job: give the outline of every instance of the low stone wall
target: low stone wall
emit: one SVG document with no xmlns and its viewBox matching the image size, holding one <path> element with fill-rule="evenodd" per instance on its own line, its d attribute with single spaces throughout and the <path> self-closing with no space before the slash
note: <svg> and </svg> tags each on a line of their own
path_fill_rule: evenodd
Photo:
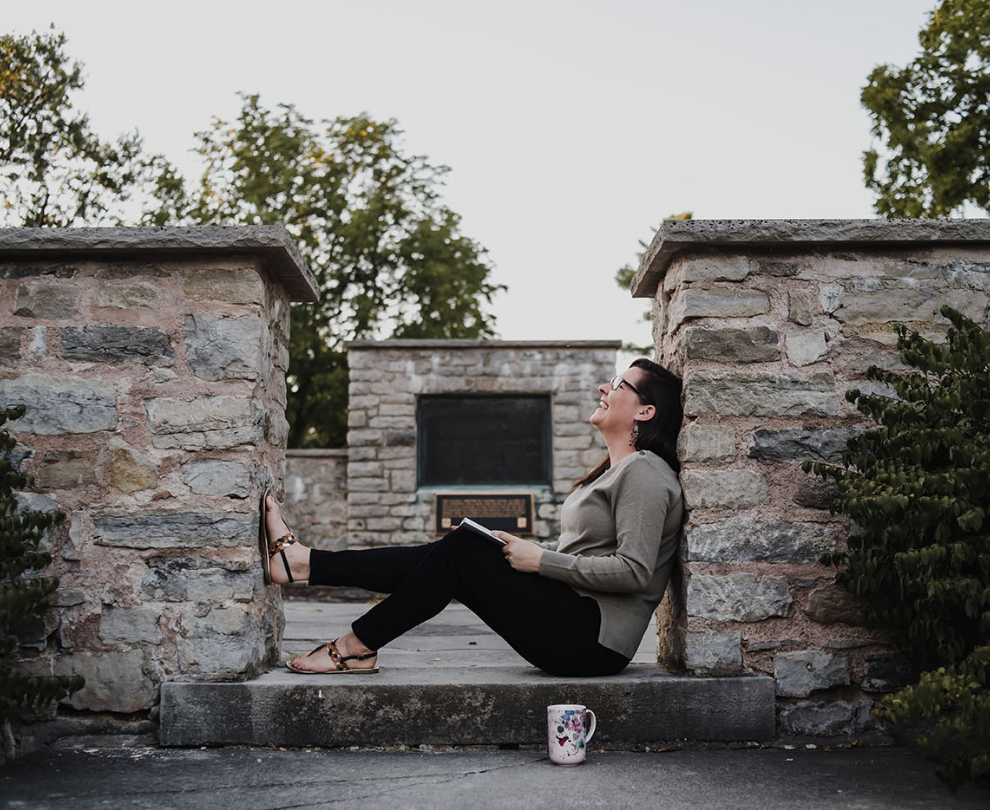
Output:
<svg viewBox="0 0 990 810">
<path fill-rule="evenodd" d="M 990 276 L 990 222 L 665 222 L 641 266 L 633 292 L 655 297 L 656 358 L 683 375 L 686 420 L 680 443 L 681 479 L 688 508 L 681 567 L 660 613 L 660 651 L 667 662 L 697 674 L 764 673 L 777 679 L 779 734 L 856 733 L 870 727 L 869 711 L 878 695 L 898 687 L 911 668 L 863 626 L 862 605 L 834 583 L 834 571 L 817 562 L 822 553 L 845 548 L 849 521 L 828 511 L 834 490 L 799 469 L 804 459 L 838 463 L 848 436 L 868 425 L 843 396 L 848 389 L 879 390 L 863 376 L 870 365 L 899 369 L 892 323 L 900 322 L 929 336 L 944 335 L 948 325 L 937 310 L 948 303 L 986 326 Z"/>
<path fill-rule="evenodd" d="M 559 508 L 577 480 L 604 457 L 606 451 L 594 427 L 588 421 L 598 402 L 597 386 L 614 376 L 618 342 L 407 341 L 395 340 L 377 342 L 358 341 L 347 344 L 350 375 L 348 494 L 348 544 L 359 547 L 430 542 L 438 537 L 434 529 L 434 489 L 417 487 L 416 404 L 418 395 L 485 392 L 535 394 L 549 394 L 552 399 L 552 486 L 511 488 L 534 493 L 534 535 L 538 540 L 559 534 Z"/>
<path fill-rule="evenodd" d="M 265 588 L 260 572 L 258 544 L 259 494 L 269 485 L 281 491 L 287 426 L 284 416 L 290 299 L 314 299 L 315 284 L 282 228 L 144 229 L 0 230 L 0 407 L 26 404 L 27 415 L 7 426 L 18 442 L 14 457 L 20 469 L 34 477 L 34 488 L 23 496 L 23 508 L 64 511 L 68 521 L 49 541 L 54 560 L 49 572 L 62 580 L 55 603 L 43 623 L 22 632 L 19 666 L 30 673 L 83 674 L 87 685 L 68 700 L 74 709 L 126 713 L 154 707 L 162 680 L 245 678 L 266 667 L 278 652 L 282 620 L 277 588 Z"/>
<path fill-rule="evenodd" d="M 303 450 L 296 449 L 286 451 L 285 495 L 284 512 L 286 520 L 301 541 L 313 547 L 328 550 L 338 550 L 347 547 L 347 473 L 348 449 L 325 449 Z"/>
</svg>

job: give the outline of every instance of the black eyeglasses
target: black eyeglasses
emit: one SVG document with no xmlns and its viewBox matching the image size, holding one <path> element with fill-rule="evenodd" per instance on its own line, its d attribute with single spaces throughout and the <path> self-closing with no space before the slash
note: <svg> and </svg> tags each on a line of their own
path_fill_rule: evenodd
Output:
<svg viewBox="0 0 990 810">
<path fill-rule="evenodd" d="M 610 382 L 611 387 L 613 391 L 617 391 L 623 384 L 627 386 L 637 394 L 637 395 L 642 396 L 641 392 L 632 384 L 627 381 L 620 375 L 616 375 Z"/>
</svg>

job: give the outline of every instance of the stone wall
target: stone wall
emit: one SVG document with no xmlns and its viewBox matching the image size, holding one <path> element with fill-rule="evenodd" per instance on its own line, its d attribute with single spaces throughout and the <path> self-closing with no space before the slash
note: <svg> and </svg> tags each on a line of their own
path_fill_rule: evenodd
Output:
<svg viewBox="0 0 990 810">
<path fill-rule="evenodd" d="M 263 668 L 278 654 L 282 616 L 276 588 L 263 586 L 257 545 L 260 493 L 270 485 L 281 491 L 287 424 L 284 417 L 290 300 L 314 300 L 315 283 L 281 228 L 0 230 L 0 407 L 26 404 L 27 415 L 7 426 L 18 442 L 13 459 L 35 484 L 22 498 L 24 508 L 64 511 L 68 520 L 48 541 L 54 560 L 49 572 L 61 580 L 54 607 L 37 626 L 22 628 L 20 667 L 34 673 L 76 673 L 86 677 L 87 685 L 68 700 L 73 709 L 132 713 L 154 707 L 163 679 L 245 678 Z"/>
<path fill-rule="evenodd" d="M 286 451 L 285 496 L 284 511 L 286 520 L 300 540 L 310 546 L 327 550 L 336 550 L 347 547 L 347 473 L 348 449 L 297 449 Z"/>
<path fill-rule="evenodd" d="M 559 507 L 576 480 L 602 459 L 606 450 L 589 419 L 598 402 L 597 386 L 613 377 L 618 342 L 405 341 L 397 340 L 377 342 L 354 342 L 347 344 L 350 380 L 347 544 L 355 548 L 434 541 L 434 489 L 417 489 L 416 402 L 418 395 L 483 392 L 545 394 L 552 396 L 552 486 L 510 488 L 515 491 L 531 491 L 534 496 L 534 537 L 554 537 L 559 531 Z"/>
<path fill-rule="evenodd" d="M 680 570 L 660 611 L 660 653 L 671 664 L 697 674 L 763 673 L 777 679 L 779 734 L 857 733 L 870 726 L 869 710 L 879 694 L 897 687 L 910 668 L 863 625 L 862 605 L 834 583 L 834 571 L 817 562 L 822 553 L 845 548 L 849 521 L 828 511 L 833 489 L 800 470 L 803 459 L 838 462 L 847 438 L 866 424 L 844 395 L 849 388 L 878 392 L 863 376 L 870 365 L 899 369 L 892 324 L 899 321 L 928 336 L 943 336 L 948 325 L 937 310 L 946 303 L 986 326 L 990 289 L 990 222 L 787 221 L 666 222 L 645 257 L 633 288 L 637 296 L 655 296 L 656 358 L 684 376 L 685 421 L 680 443 L 681 479 L 688 509 Z"/>
</svg>

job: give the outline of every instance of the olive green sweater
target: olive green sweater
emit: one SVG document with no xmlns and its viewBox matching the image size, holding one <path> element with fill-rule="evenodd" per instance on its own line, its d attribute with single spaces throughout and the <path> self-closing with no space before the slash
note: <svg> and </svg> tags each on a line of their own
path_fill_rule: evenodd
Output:
<svg viewBox="0 0 990 810">
<path fill-rule="evenodd" d="M 631 659 L 635 654 L 653 613 L 661 600 L 668 581 L 680 535 L 683 510 L 681 492 L 676 473 L 660 457 L 649 451 L 638 451 L 622 460 L 593 482 L 574 491 L 562 505 L 560 539 L 555 543 L 545 544 L 539 571 L 540 575 L 567 583 L 579 594 L 595 598 L 602 614 L 599 643 Z"/>
</svg>

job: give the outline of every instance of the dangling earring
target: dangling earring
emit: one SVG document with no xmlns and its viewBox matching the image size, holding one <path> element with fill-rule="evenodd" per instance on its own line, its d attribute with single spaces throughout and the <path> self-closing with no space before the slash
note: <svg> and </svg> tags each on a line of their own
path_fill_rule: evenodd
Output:
<svg viewBox="0 0 990 810">
<path fill-rule="evenodd" d="M 634 422 L 631 432 L 629 441 L 628 446 L 635 447 L 637 441 L 639 436 L 639 427 L 638 422 Z"/>
</svg>

